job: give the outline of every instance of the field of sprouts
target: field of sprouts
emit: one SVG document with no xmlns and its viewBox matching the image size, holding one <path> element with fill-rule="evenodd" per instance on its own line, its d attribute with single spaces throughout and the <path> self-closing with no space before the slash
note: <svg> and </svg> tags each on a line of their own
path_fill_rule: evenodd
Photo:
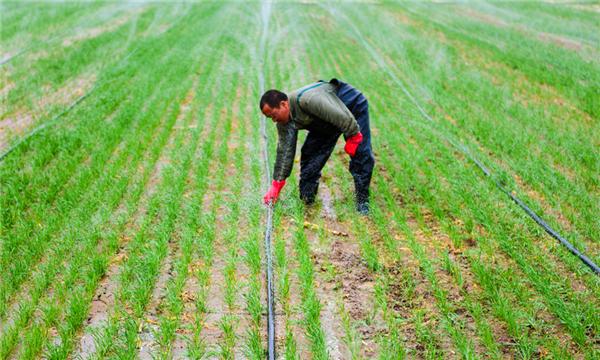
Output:
<svg viewBox="0 0 600 360">
<path fill-rule="evenodd" d="M 507 195 L 517 197 L 594 263 L 600 263 L 600 7 L 597 2 L 557 3 L 287 2 L 1 2 L 0 10 L 0 359 L 264 359 L 267 355 L 266 208 L 261 199 L 270 182 L 277 141 L 276 126 L 262 116 L 258 104 L 262 92 L 273 87 L 288 92 L 320 79 L 338 78 L 355 86 L 369 99 L 375 166 L 369 217 L 356 215 L 353 186 L 342 139 L 325 167 L 316 204 L 307 207 L 298 199 L 298 161 L 273 211 L 271 244 L 274 277 L 276 358 L 283 359 L 598 359 L 600 355 L 600 277 L 541 227 Z"/>
</svg>

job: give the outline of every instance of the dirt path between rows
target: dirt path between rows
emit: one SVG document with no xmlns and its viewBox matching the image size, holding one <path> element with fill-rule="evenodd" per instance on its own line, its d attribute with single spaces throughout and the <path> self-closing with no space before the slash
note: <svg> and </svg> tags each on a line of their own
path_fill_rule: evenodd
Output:
<svg viewBox="0 0 600 360">
<path fill-rule="evenodd" d="M 322 305 L 321 322 L 330 356 L 335 359 L 345 359 L 355 356 L 370 358 L 377 356 L 377 345 L 374 337 L 381 333 L 381 321 L 372 318 L 374 284 L 375 276 L 368 268 L 361 255 L 359 241 L 353 232 L 350 224 L 340 222 L 333 206 L 333 199 L 340 197 L 340 193 L 334 194 L 325 183 L 327 182 L 322 180 L 319 191 L 320 207 L 307 208 L 304 226 L 308 241 L 310 245 L 315 269 L 315 286 L 318 298 Z M 350 323 L 345 326 L 343 319 L 348 316 Z M 353 350 L 359 353 L 352 354 Z"/>
</svg>

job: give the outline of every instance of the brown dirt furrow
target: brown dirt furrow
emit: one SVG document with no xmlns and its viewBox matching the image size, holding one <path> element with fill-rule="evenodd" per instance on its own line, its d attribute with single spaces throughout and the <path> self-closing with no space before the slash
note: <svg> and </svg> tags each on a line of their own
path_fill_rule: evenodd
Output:
<svg viewBox="0 0 600 360">
<path fill-rule="evenodd" d="M 168 252 L 164 260 L 152 293 L 151 299 L 146 309 L 146 313 L 138 336 L 140 340 L 138 357 L 141 359 L 152 359 L 156 357 L 160 349 L 154 334 L 160 330 L 159 322 L 164 312 L 163 307 L 168 285 L 175 275 L 174 270 L 174 264 L 177 259 L 182 257 L 179 241 L 181 240 L 179 235 L 181 230 L 183 218 L 179 216 L 174 232 L 172 233 L 168 243 Z M 180 105 L 180 111 L 174 125 L 174 131 L 184 131 L 184 144 L 190 143 L 193 133 L 190 129 L 195 129 L 197 125 L 197 115 L 188 116 L 194 102 L 198 87 L 199 76 L 194 79 L 193 84 Z M 192 162 L 192 165 L 188 171 L 186 178 L 186 187 L 183 194 L 184 202 L 189 201 L 193 180 L 193 176 L 196 162 Z M 201 148 L 200 141 L 200 139 L 193 149 L 194 155 Z M 207 133 L 202 133 L 198 139 L 207 138 Z M 187 207 L 183 203 L 181 209 Z M 202 130 L 207 130 L 206 125 Z"/>
<path fill-rule="evenodd" d="M 285 332 L 289 329 L 295 343 L 297 356 L 301 359 L 306 359 L 310 358 L 310 343 L 303 325 L 304 321 L 302 310 L 301 289 L 299 281 L 295 275 L 299 266 L 293 244 L 294 234 L 288 229 L 293 229 L 296 225 L 287 218 L 283 218 L 281 225 L 284 230 L 281 235 L 285 242 L 285 248 L 288 262 L 287 265 L 289 277 L 289 296 L 287 309 L 284 310 L 286 318 L 280 315 L 277 319 L 285 321 L 285 325 L 275 329 L 282 332 L 285 339 Z"/>
<path fill-rule="evenodd" d="M 444 233 L 439 224 L 430 213 L 424 212 L 424 219 L 431 232 L 431 241 L 439 257 L 446 251 L 459 267 L 463 283 L 462 288 L 456 290 L 457 286 L 451 276 L 446 270 L 438 269 L 435 275 L 439 274 L 440 283 L 445 289 L 449 289 L 449 298 L 453 303 L 462 304 L 467 293 L 473 296 L 477 294 L 482 295 L 482 289 L 475 279 L 475 275 L 472 272 L 467 255 L 470 247 L 476 246 L 477 243 L 466 241 L 462 248 L 455 247 L 448 235 Z M 538 333 L 532 329 L 532 336 L 554 338 L 561 342 L 564 348 L 569 350 L 570 354 L 577 354 L 578 350 L 564 326 L 545 306 L 537 310 L 534 316 L 536 320 L 549 325 L 548 328 Z M 491 329 L 499 347 L 503 354 L 509 356 L 516 356 L 514 345 L 519 340 L 512 337 L 508 332 L 507 324 L 496 320 L 490 320 Z M 504 255 L 490 259 L 490 263 L 511 263 Z M 459 311 L 470 319 L 466 324 L 470 330 L 473 325 L 472 317 L 464 308 Z M 532 292 L 528 301 L 544 302 L 539 296 Z M 504 265 L 513 268 L 518 268 L 518 264 Z M 459 221 L 454 220 L 459 225 L 463 224 Z M 476 352 L 481 353 L 478 346 Z M 448 284 L 453 282 L 455 287 Z M 488 318 L 492 315 L 487 313 Z M 506 259 L 500 260 L 502 257 Z"/>
<path fill-rule="evenodd" d="M 250 225 L 248 221 L 249 206 L 261 206 L 244 200 L 246 194 L 252 194 L 250 181 L 244 181 L 241 185 L 241 189 L 234 196 L 240 207 L 240 213 L 237 225 L 237 238 L 231 245 L 235 247 L 235 254 L 237 259 L 234 277 L 236 285 L 235 305 L 233 311 L 238 312 L 236 320 L 237 324 L 235 333 L 237 341 L 233 350 L 235 358 L 245 358 L 246 352 L 248 332 L 252 323 L 252 319 L 247 309 L 245 295 L 252 277 L 251 271 L 244 260 L 248 254 L 241 245 L 250 233 Z M 240 122 L 245 121 L 244 115 L 252 112 L 250 104 L 246 103 L 245 111 L 241 111 L 243 100 L 250 94 L 250 89 L 238 85 L 232 107 L 232 121 L 231 136 L 228 142 L 230 153 L 236 154 L 241 151 L 244 155 L 249 153 L 247 134 L 242 134 L 242 129 L 247 129 L 247 124 L 244 124 L 245 128 L 241 128 Z M 243 167 L 238 169 L 232 160 L 227 177 L 238 179 L 245 175 L 250 173 L 250 161 L 243 161 Z"/>
<path fill-rule="evenodd" d="M 321 211 L 321 216 L 329 222 L 333 223 L 337 222 L 337 216 L 333 207 L 333 196 L 332 192 L 326 184 L 323 181 L 320 185 L 319 194 L 321 201 L 322 206 Z"/>
<path fill-rule="evenodd" d="M 182 298 L 184 305 L 176 338 L 173 345 L 173 356 L 176 358 L 185 357 L 191 345 L 190 340 L 193 333 L 199 328 L 203 329 L 206 320 L 205 311 L 200 304 L 205 304 L 209 297 L 209 290 L 201 281 L 203 274 L 209 271 L 208 267 L 212 265 L 202 258 L 195 255 L 188 267 L 189 276 L 186 281 L 182 293 Z M 207 193 L 204 197 L 202 209 L 212 209 L 214 197 Z M 202 233 L 198 232 L 197 237 L 203 237 Z"/>
<path fill-rule="evenodd" d="M 577 3 L 573 2 L 575 3 L 565 3 L 565 5 L 575 8 L 580 10 L 593 12 L 600 13 L 600 4 L 588 3 Z"/>
<path fill-rule="evenodd" d="M 235 318 L 236 323 L 235 330 L 236 343 L 233 350 L 234 356 L 237 359 L 246 357 L 246 352 L 248 332 L 250 328 L 252 321 L 250 314 L 246 309 L 246 301 L 245 296 L 247 287 L 250 280 L 250 272 L 243 260 L 244 252 L 241 252 L 239 258 L 238 265 L 236 269 L 236 282 L 238 283 L 236 287 L 236 295 L 234 309 L 229 313 L 236 317 Z"/>
<path fill-rule="evenodd" d="M 437 328 L 439 315 L 435 306 L 435 299 L 424 276 L 419 270 L 417 264 L 408 265 L 412 260 L 407 261 L 403 260 L 398 262 L 389 264 L 385 270 L 387 277 L 386 299 L 390 311 L 394 319 L 397 319 L 396 330 L 398 334 L 398 338 L 408 355 L 415 358 L 424 358 L 428 349 L 424 340 L 420 335 L 416 322 L 417 317 L 421 316 L 423 324 L 432 331 Z M 434 347 L 438 347 L 434 338 Z"/>
<path fill-rule="evenodd" d="M 315 209 L 310 209 L 305 217 L 305 233 L 310 247 L 313 260 L 313 265 L 316 269 L 314 281 L 316 294 L 322 306 L 320 317 L 321 326 L 324 332 L 326 344 L 329 354 L 332 359 L 346 359 L 351 356 L 350 352 L 344 341 L 345 332 L 337 306 L 337 298 L 335 290 L 335 284 L 330 281 L 325 281 L 320 274 L 323 264 L 327 263 L 328 254 L 327 247 L 324 247 L 319 238 L 319 228 L 315 227 L 314 220 L 315 214 L 310 213 Z"/>
<path fill-rule="evenodd" d="M 443 315 L 439 308 L 439 301 L 435 297 L 431 283 L 428 279 L 427 284 L 428 289 L 426 290 L 430 296 L 429 310 L 432 314 L 436 314 L 435 326 L 432 326 L 434 332 L 436 333 L 439 347 L 445 357 L 456 358 L 458 353 L 458 351 L 451 337 L 443 327 L 442 321 Z M 427 236 L 419 227 L 419 225 L 413 217 L 409 217 L 408 224 L 415 238 L 416 242 L 422 246 L 428 257 L 431 261 L 432 256 L 431 252 L 432 250 L 431 237 Z M 436 268 L 436 281 L 441 282 L 439 275 L 440 271 Z M 435 268 L 436 264 L 431 263 Z M 422 267 L 423 263 L 418 265 Z"/>
<path fill-rule="evenodd" d="M 172 347 L 172 354 L 174 358 L 185 358 L 188 352 L 189 338 L 198 324 L 204 320 L 202 309 L 197 308 L 199 297 L 203 296 L 203 285 L 200 283 L 199 278 L 208 265 L 205 260 L 199 257 L 199 251 L 195 251 L 193 257 L 188 266 L 188 272 L 189 274 L 182 291 L 182 300 L 184 305 L 177 334 Z M 204 120 L 201 139 L 207 139 L 208 135 L 211 130 L 211 120 L 214 110 L 214 105 L 209 102 L 204 111 Z M 204 209 L 203 218 L 210 210 L 214 205 L 214 197 L 210 191 L 206 191 L 203 195 L 201 209 Z M 202 153 L 202 146 L 198 146 L 194 157 L 194 161 L 205 161 L 205 154 Z M 214 186 L 214 177 L 204 180 L 209 182 L 209 188 Z M 215 163 L 214 157 L 210 160 L 211 164 Z M 204 235 L 198 231 L 197 237 Z"/>
<path fill-rule="evenodd" d="M 386 298 L 389 314 L 395 321 L 395 330 L 398 334 L 399 341 L 405 349 L 409 357 L 424 358 L 431 351 L 420 333 L 420 329 L 417 325 L 417 318 L 421 317 L 423 326 L 436 335 L 432 340 L 434 348 L 439 349 L 438 340 L 440 336 L 438 332 L 440 313 L 436 306 L 436 301 L 430 285 L 422 270 L 418 260 L 414 256 L 409 247 L 407 238 L 402 232 L 392 228 L 390 234 L 397 243 L 394 255 L 384 263 L 383 273 L 386 292 Z M 371 224 L 371 231 L 374 244 L 380 249 L 384 249 L 382 234 Z"/>
<path fill-rule="evenodd" d="M 422 266 L 410 247 L 410 240 L 398 226 L 398 221 L 392 212 L 385 212 L 390 224 L 386 229 L 380 229 L 368 219 L 369 230 L 372 235 L 374 245 L 380 249 L 380 253 L 391 253 L 384 259 L 383 268 L 388 315 L 396 325 L 394 329 L 398 334 L 399 341 L 407 352 L 407 356 L 413 358 L 427 358 L 433 355 L 440 356 L 440 351 L 446 356 L 450 356 L 456 352 L 448 336 L 444 335 L 441 322 L 442 316 L 438 308 L 437 302 L 430 283 L 426 276 Z M 378 169 L 386 184 L 394 184 L 390 172 L 380 163 Z M 399 206 L 405 207 L 404 196 L 397 187 L 392 186 L 391 190 Z M 385 250 L 390 247 L 384 243 L 384 233 L 392 238 L 396 244 L 393 249 Z M 421 232 L 412 232 L 416 240 L 420 244 L 428 243 Z M 415 228 L 417 224 L 414 218 L 410 217 L 407 220 L 410 228 Z"/>
<path fill-rule="evenodd" d="M 109 320 L 109 312 L 115 304 L 115 295 L 118 289 L 118 284 L 116 280 L 118 279 L 121 265 L 126 258 L 126 252 L 123 250 L 130 239 L 122 238 L 123 247 L 121 247 L 116 256 L 112 259 L 104 276 L 98 286 L 89 309 L 87 319 L 83 326 L 84 330 L 78 342 L 78 345 L 74 353 L 76 357 L 78 356 L 84 359 L 90 358 L 96 350 L 96 345 L 93 337 L 94 331 L 99 329 Z"/>
<path fill-rule="evenodd" d="M 461 14 L 477 20 L 481 22 L 499 27 L 506 27 L 510 25 L 503 20 L 494 16 L 480 12 L 471 8 L 463 8 L 460 12 Z M 459 11 L 459 9 L 456 10 Z"/>
<path fill-rule="evenodd" d="M 483 297 L 482 290 L 472 272 L 468 257 L 465 253 L 470 251 L 469 248 L 476 245 L 475 240 L 466 241 L 464 248 L 457 248 L 451 243 L 445 243 L 445 249 L 440 247 L 439 252 L 447 251 L 450 258 L 458 267 L 461 279 L 463 284 L 457 284 L 456 280 L 452 279 L 453 283 L 458 287 L 462 299 L 458 300 L 462 303 L 466 297 L 470 297 L 474 301 L 481 302 Z M 488 324 L 494 338 L 503 356 L 510 358 L 516 357 L 515 348 L 515 340 L 509 333 L 506 324 L 495 319 L 487 307 L 483 307 L 482 321 Z M 453 275 L 445 269 L 446 281 Z M 467 326 L 472 326 L 472 323 L 468 323 Z M 470 330 L 476 331 L 475 328 Z"/>
<path fill-rule="evenodd" d="M 227 205 L 232 193 L 228 187 L 230 183 L 226 175 L 226 171 L 231 171 L 232 166 L 228 165 L 226 169 L 221 168 L 213 176 L 218 177 L 216 184 L 209 186 L 208 192 L 214 194 L 215 198 L 211 200 L 216 208 L 215 213 L 215 234 L 208 286 L 206 302 L 206 312 L 201 333 L 202 339 L 209 356 L 219 356 L 224 335 L 221 326 L 229 313 L 225 298 L 226 291 L 225 287 L 226 281 L 227 252 L 228 246 L 225 236 L 228 228 L 227 219 L 231 211 Z M 222 133 L 217 136 L 218 141 L 215 149 L 228 145 L 224 140 L 230 136 Z M 219 123 L 226 123 L 227 109 L 223 108 L 219 110 Z M 230 161 L 229 150 L 226 162 Z"/>
<path fill-rule="evenodd" d="M 157 342 L 154 334 L 160 331 L 160 326 L 159 321 L 163 311 L 161 305 L 166 295 L 168 283 L 175 273 L 173 268 L 174 258 L 179 251 L 178 240 L 175 233 L 169 241 L 169 250 L 163 262 L 153 290 L 149 304 L 147 306 L 145 314 L 142 320 L 142 324 L 138 330 L 139 346 L 138 359 L 150 360 L 155 358 L 159 350 L 159 345 Z"/>
<path fill-rule="evenodd" d="M 536 37 L 544 42 L 555 44 L 568 50 L 573 50 L 578 51 L 583 49 L 584 45 L 580 42 L 576 40 L 562 36 L 554 34 L 543 32 L 539 32 Z"/>
<path fill-rule="evenodd" d="M 201 285 L 197 278 L 199 270 L 205 266 L 201 261 L 192 261 L 188 267 L 189 276 L 186 280 L 181 296 L 183 303 L 183 309 L 180 318 L 180 323 L 176 332 L 176 336 L 173 342 L 171 355 L 175 359 L 186 358 L 188 354 L 189 340 L 192 336 L 196 322 L 202 321 L 200 312 L 195 305 L 201 290 Z"/>
<path fill-rule="evenodd" d="M 356 331 L 355 341 L 359 342 L 360 352 L 354 355 L 366 358 L 373 358 L 378 356 L 378 348 L 377 337 L 385 334 L 387 330 L 380 313 L 376 308 L 374 296 L 375 288 L 375 283 L 382 274 L 369 269 L 361 254 L 359 235 L 354 232 L 351 224 L 339 220 L 333 207 L 334 199 L 345 199 L 354 203 L 354 195 L 344 197 L 336 178 L 332 179 L 331 187 L 327 185 L 326 175 L 320 185 L 319 194 L 321 201 L 321 216 L 324 220 L 328 242 L 328 257 L 329 265 L 333 266 L 335 275 L 331 280 L 334 284 L 340 304 L 339 309 L 340 315 L 349 316 L 351 331 Z M 337 151 L 347 162 L 345 154 L 339 147 Z M 336 165 L 331 163 L 327 165 L 332 167 Z M 346 334 L 347 339 L 352 334 Z M 333 169 L 326 171 L 332 173 Z"/>
<path fill-rule="evenodd" d="M 374 308 L 374 288 L 376 275 L 369 271 L 365 262 L 361 257 L 358 245 L 350 243 L 345 238 L 335 239 L 331 246 L 331 261 L 333 265 L 337 270 L 337 284 L 344 306 L 360 336 L 361 346 L 361 355 L 365 358 L 372 358 L 377 356 L 377 345 L 375 337 L 382 334 L 385 330 L 381 324 L 381 320 L 372 313 Z"/>
<path fill-rule="evenodd" d="M 464 293 L 461 288 L 457 285 L 451 275 L 444 269 L 442 269 L 443 256 L 446 251 L 457 253 L 463 250 L 456 249 L 451 239 L 441 228 L 433 218 L 431 214 L 425 211 L 424 217 L 428 234 L 424 238 L 428 242 L 422 243 L 430 259 L 435 259 L 435 273 L 439 286 L 446 292 L 446 296 L 449 301 L 455 322 L 464 324 L 462 329 L 466 336 L 471 342 L 476 353 L 483 355 L 486 351 L 482 344 L 477 331 L 477 326 L 473 316 L 464 305 L 465 300 Z M 473 275 L 469 269 L 461 269 L 465 273 L 461 273 L 465 282 L 463 286 L 471 292 L 480 289 L 478 284 L 474 280 Z M 421 230 L 414 229 L 415 233 L 420 233 L 419 237 L 423 237 L 422 234 Z M 466 281 L 470 280 L 474 282 Z"/>
<path fill-rule="evenodd" d="M 6 107 L 5 100 L 5 99 L 8 95 L 10 91 L 14 88 L 16 84 L 12 81 L 9 79 L 8 72 L 5 67 L 1 67 L 3 68 L 0 68 L 0 100 L 2 105 Z"/>
<path fill-rule="evenodd" d="M 343 341 L 344 331 L 340 319 L 339 313 L 336 308 L 336 304 L 329 294 L 332 290 L 332 288 L 324 287 L 317 287 L 318 298 L 326 301 L 323 305 L 320 318 L 322 327 L 325 334 L 325 338 L 327 349 L 331 359 L 347 359 L 351 357 L 350 353 L 346 345 Z"/>
<path fill-rule="evenodd" d="M 226 263 L 223 257 L 224 255 L 220 249 L 224 245 L 215 238 L 215 251 L 214 255 L 215 259 L 212 264 L 208 290 L 207 305 L 207 310 L 204 321 L 204 326 L 202 330 L 202 337 L 209 353 L 215 355 L 219 354 L 220 344 L 223 334 L 220 325 L 223 316 L 227 314 L 227 306 L 224 301 L 224 297 L 225 293 L 223 285 L 225 284 L 225 277 L 222 271 L 225 267 Z M 216 226 L 223 226 L 223 224 L 219 224 Z"/>
</svg>

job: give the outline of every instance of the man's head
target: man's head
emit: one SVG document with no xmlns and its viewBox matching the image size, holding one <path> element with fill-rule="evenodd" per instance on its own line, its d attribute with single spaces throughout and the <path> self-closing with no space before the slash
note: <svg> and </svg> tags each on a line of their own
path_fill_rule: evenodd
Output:
<svg viewBox="0 0 600 360">
<path fill-rule="evenodd" d="M 289 102 L 286 94 L 280 91 L 272 89 L 265 92 L 261 98 L 260 103 L 260 108 L 262 113 L 267 117 L 271 118 L 275 122 L 284 124 L 288 122 L 290 118 Z"/>
</svg>

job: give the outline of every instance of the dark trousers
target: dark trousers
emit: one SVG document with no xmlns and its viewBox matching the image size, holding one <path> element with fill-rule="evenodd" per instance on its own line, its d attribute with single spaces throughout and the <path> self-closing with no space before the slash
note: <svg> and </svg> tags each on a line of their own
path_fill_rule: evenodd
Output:
<svg viewBox="0 0 600 360">
<path fill-rule="evenodd" d="M 369 201 L 369 188 L 375 161 L 372 151 L 371 142 L 369 120 L 368 103 L 364 95 L 350 85 L 340 82 L 337 95 L 353 114 L 357 121 L 364 139 L 360 144 L 355 155 L 350 161 L 349 170 L 354 179 L 356 199 L 358 203 Z M 300 197 L 307 203 L 312 203 L 317 193 L 321 171 L 333 150 L 341 133 L 337 128 L 321 121 L 316 121 L 308 128 L 309 132 L 301 149 L 300 172 Z"/>
</svg>

